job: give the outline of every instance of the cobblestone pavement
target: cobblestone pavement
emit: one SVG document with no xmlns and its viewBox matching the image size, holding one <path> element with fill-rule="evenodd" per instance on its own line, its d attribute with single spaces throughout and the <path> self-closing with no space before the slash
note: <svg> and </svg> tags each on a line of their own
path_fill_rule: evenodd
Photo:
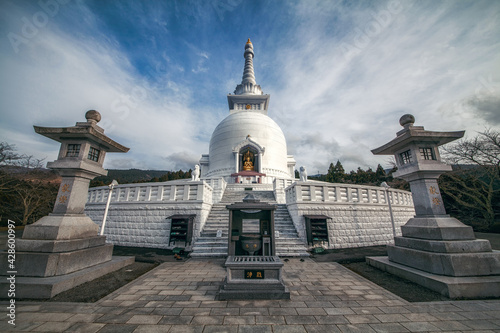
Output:
<svg viewBox="0 0 500 333">
<path fill-rule="evenodd" d="M 4 317 L 0 325 L 1 332 L 115 332 L 123 333 L 132 332 L 217 332 L 282 332 L 286 333 L 303 332 L 323 332 L 327 333 L 344 332 L 500 332 L 500 301 L 462 301 L 419 303 L 410 303 L 353 273 L 337 263 L 316 263 L 311 260 L 290 259 L 284 266 L 284 279 L 291 292 L 291 300 L 261 301 L 215 301 L 215 295 L 225 275 L 221 260 L 191 260 L 186 262 L 164 263 L 135 281 L 123 287 L 94 304 L 72 303 L 18 302 L 16 310 L 16 328 L 9 325 Z"/>
</svg>

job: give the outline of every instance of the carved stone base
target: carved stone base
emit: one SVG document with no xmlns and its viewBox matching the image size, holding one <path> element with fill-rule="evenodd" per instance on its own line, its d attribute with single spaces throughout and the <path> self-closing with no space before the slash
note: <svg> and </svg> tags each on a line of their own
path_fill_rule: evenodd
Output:
<svg viewBox="0 0 500 333">
<path fill-rule="evenodd" d="M 226 261 L 227 276 L 217 295 L 217 300 L 234 300 L 277 299 L 290 299 L 290 294 L 287 287 L 283 284 L 281 270 L 283 266 L 283 262 L 276 256 L 229 256 Z"/>
<path fill-rule="evenodd" d="M 16 299 L 49 299 L 62 292 L 120 269 L 134 263 L 135 257 L 114 257 L 109 261 L 96 265 L 68 274 L 58 276 L 44 277 L 25 277 L 15 276 L 16 294 Z M 7 295 L 10 287 L 9 275 L 5 276 L 0 276 L 0 294 Z"/>
<path fill-rule="evenodd" d="M 462 277 L 452 277 L 428 273 L 420 270 L 389 261 L 388 257 L 367 257 L 366 260 L 369 265 L 418 284 L 422 286 L 437 292 L 452 299 L 461 299 L 465 298 L 472 299 L 500 297 L 500 275 L 490 276 Z"/>
<path fill-rule="evenodd" d="M 109 244 L 99 246 L 65 252 L 16 252 L 15 270 L 17 271 L 17 276 L 36 277 L 42 277 L 57 276 L 67 274 L 89 267 L 112 260 L 113 245 Z M 4 252 L 0 254 L 0 270 L 3 272 L 12 271 L 12 269 L 8 269 L 7 253 Z"/>
<path fill-rule="evenodd" d="M 444 253 L 430 252 L 395 246 L 388 246 L 387 248 L 390 261 L 421 270 L 429 273 L 456 277 L 469 276 L 477 276 L 500 275 L 500 252 L 484 252 L 462 253 Z"/>
<path fill-rule="evenodd" d="M 464 225 L 463 223 L 458 220 L 447 215 L 440 216 L 431 216 L 427 217 L 423 216 L 419 216 L 412 218 L 403 226 L 401 226 L 402 234 L 405 237 L 434 240 L 474 240 L 475 236 L 472 227 Z"/>
<path fill-rule="evenodd" d="M 43 217 L 33 224 L 26 227 L 23 233 L 23 239 L 38 240 L 61 240 L 80 239 L 97 236 L 99 228 L 89 217 L 83 214 L 77 214 L 55 215 L 51 214 L 51 215 Z"/>
</svg>

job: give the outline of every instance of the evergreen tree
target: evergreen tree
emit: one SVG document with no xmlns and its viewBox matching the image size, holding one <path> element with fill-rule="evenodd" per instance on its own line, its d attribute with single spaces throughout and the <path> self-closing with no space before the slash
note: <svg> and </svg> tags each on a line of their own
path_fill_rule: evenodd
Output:
<svg viewBox="0 0 500 333">
<path fill-rule="evenodd" d="M 338 159 L 334 167 L 333 163 L 331 163 L 329 167 L 328 172 L 326 176 L 326 181 L 334 183 L 340 183 L 344 182 L 346 177 L 344 168 L 339 160 Z"/>
<path fill-rule="evenodd" d="M 354 183 L 357 184 L 365 184 L 369 182 L 369 176 L 367 172 L 365 171 L 360 167 L 359 166 L 356 172 L 356 179 Z"/>
<path fill-rule="evenodd" d="M 381 165 L 379 163 L 378 165 L 375 173 L 376 179 L 374 180 L 378 183 L 381 183 L 385 181 L 387 181 L 387 176 L 385 171 Z"/>
<path fill-rule="evenodd" d="M 335 168 L 333 164 L 334 163 L 331 163 L 328 170 L 326 177 L 326 181 L 329 182 L 333 183 L 335 178 Z"/>
</svg>

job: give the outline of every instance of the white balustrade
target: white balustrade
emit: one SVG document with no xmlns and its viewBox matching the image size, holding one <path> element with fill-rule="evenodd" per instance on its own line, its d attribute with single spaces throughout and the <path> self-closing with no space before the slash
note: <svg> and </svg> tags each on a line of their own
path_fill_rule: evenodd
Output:
<svg viewBox="0 0 500 333">
<path fill-rule="evenodd" d="M 343 184 L 334 183 L 330 184 L 308 182 L 306 183 L 295 183 L 285 189 L 286 203 L 297 203 L 301 202 L 316 203 L 360 204 L 381 205 L 387 205 L 387 201 L 385 189 L 374 186 Z M 389 197 L 393 206 L 400 206 L 413 207 L 413 201 L 411 196 L 411 192 L 402 190 L 393 189 L 389 189 Z"/>
<path fill-rule="evenodd" d="M 193 182 L 185 181 L 181 181 L 172 184 L 171 182 L 163 183 L 147 183 L 131 184 L 115 185 L 111 201 L 123 203 L 130 202 L 138 203 L 136 202 L 171 202 L 188 201 L 186 202 L 200 201 L 212 204 L 213 187 L 206 182 L 202 181 Z M 89 189 L 87 204 L 98 204 L 106 202 L 109 191 L 108 185 Z"/>
</svg>

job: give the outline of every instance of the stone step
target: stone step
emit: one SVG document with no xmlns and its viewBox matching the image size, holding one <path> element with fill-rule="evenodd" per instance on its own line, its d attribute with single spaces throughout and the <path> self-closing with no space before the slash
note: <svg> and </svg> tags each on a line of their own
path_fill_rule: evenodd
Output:
<svg viewBox="0 0 500 333">
<path fill-rule="evenodd" d="M 196 240 L 196 244 L 206 243 L 211 242 L 209 243 L 227 244 L 228 242 L 228 236 L 220 238 L 214 237 L 200 237 Z"/>
<path fill-rule="evenodd" d="M 240 202 L 250 193 L 263 202 L 277 206 L 275 213 L 275 227 L 280 233 L 280 238 L 276 239 L 276 247 L 277 255 L 300 257 L 305 257 L 309 255 L 302 241 L 298 238 L 298 234 L 290 216 L 286 205 L 282 204 L 277 204 L 276 199 L 272 190 L 267 190 L 243 191 L 241 186 L 228 185 L 221 200 L 218 204 L 214 204 L 207 219 L 206 223 L 199 237 L 193 247 L 192 257 L 206 257 L 227 256 L 228 246 L 228 227 L 229 213 L 226 206 L 236 202 Z M 222 230 L 223 234 L 223 238 L 216 238 L 216 234 L 218 230 Z"/>
<path fill-rule="evenodd" d="M 211 258 L 226 257 L 228 256 L 228 252 L 211 252 L 207 253 L 201 252 L 194 252 L 194 251 L 190 253 L 190 257 L 195 258 Z"/>
<path fill-rule="evenodd" d="M 228 222 L 226 221 L 221 221 L 216 220 L 212 221 L 207 221 L 207 223 L 205 225 L 204 229 L 211 229 L 209 228 L 216 229 L 228 229 Z"/>
<path fill-rule="evenodd" d="M 227 246 L 193 246 L 193 252 L 200 253 L 226 253 L 227 255 Z"/>
<path fill-rule="evenodd" d="M 216 249 L 225 249 L 226 252 L 227 250 L 227 243 L 220 244 L 218 243 L 200 243 L 202 244 L 198 244 L 192 248 L 194 249 L 201 250 L 205 248 Z M 214 251 L 212 250 L 211 250 L 212 252 Z"/>
<path fill-rule="evenodd" d="M 201 239 L 217 238 L 217 231 L 209 231 L 205 232 L 205 231 L 201 233 L 199 238 L 197 239 L 203 238 Z M 228 233 L 227 231 L 222 233 L 222 237 L 220 238 L 228 238 Z"/>
<path fill-rule="evenodd" d="M 309 257 L 309 253 L 308 253 L 304 251 L 284 251 L 276 249 L 276 255 L 279 257 L 302 257 L 306 258 Z"/>
<path fill-rule="evenodd" d="M 296 238 L 290 238 L 286 239 L 280 238 L 282 239 L 276 240 L 276 245 L 282 245 L 280 246 L 289 245 L 297 245 L 304 246 L 304 245 L 300 239 Z"/>
<path fill-rule="evenodd" d="M 207 227 L 202 231 L 209 231 L 207 230 L 213 231 L 222 230 L 223 232 L 226 231 L 227 233 L 228 229 L 227 225 L 212 225 Z"/>
</svg>

